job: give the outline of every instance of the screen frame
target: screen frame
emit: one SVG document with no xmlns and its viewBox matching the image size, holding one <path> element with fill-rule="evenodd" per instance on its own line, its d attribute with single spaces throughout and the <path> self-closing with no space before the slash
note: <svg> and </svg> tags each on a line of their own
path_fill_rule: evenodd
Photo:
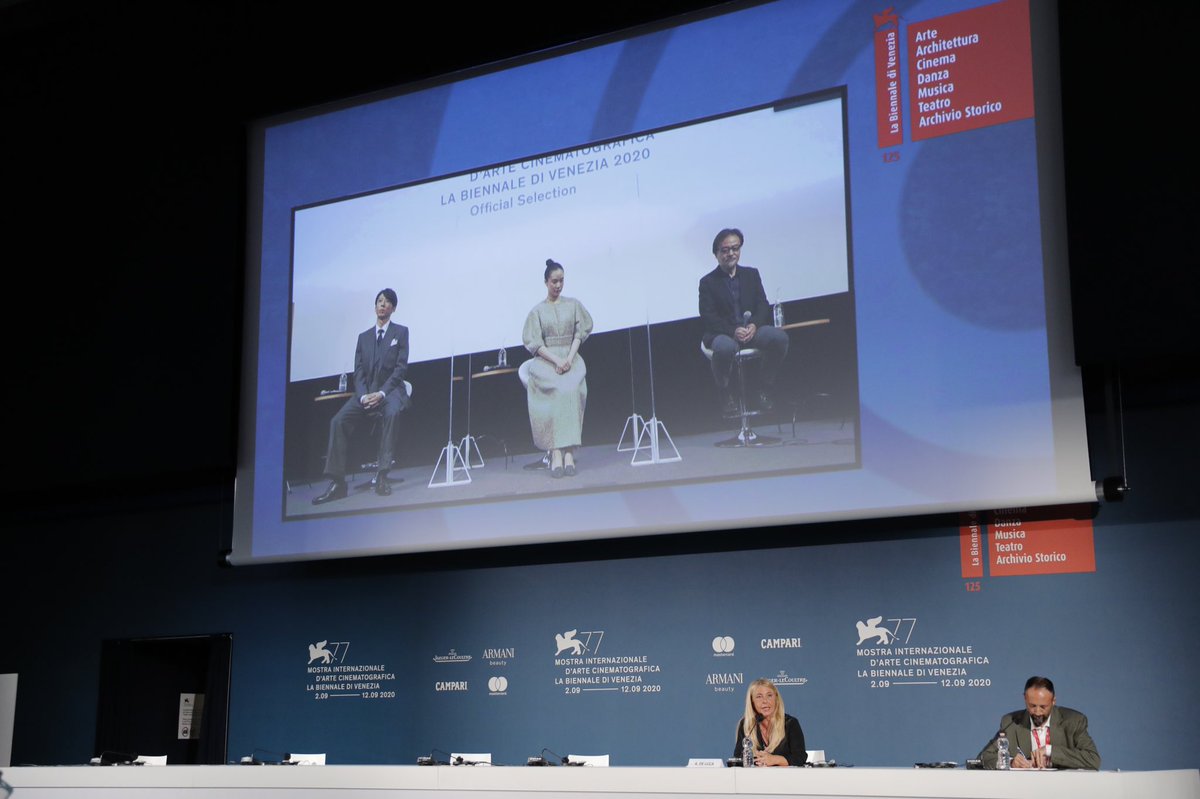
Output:
<svg viewBox="0 0 1200 799">
<path fill-rule="evenodd" d="M 1066 256 L 1065 196 L 1062 162 L 1061 109 L 1059 99 L 1057 15 L 1055 4 L 1030 3 L 1035 107 L 1037 177 L 1040 214 L 1046 328 L 1049 347 L 1051 405 L 1054 437 L 1086 442 L 1081 382 L 1074 363 Z M 277 557 L 252 556 L 249 543 L 239 543 L 236 531 L 251 523 L 258 363 L 258 339 L 261 277 L 262 172 L 265 130 L 272 125 L 401 95 L 565 55 L 593 47 L 759 6 L 764 3 L 746 3 L 706 10 L 527 55 L 319 107 L 294 111 L 256 123 L 250 137 L 251 164 L 248 195 L 246 299 L 243 356 L 243 382 L 237 487 L 235 493 L 235 548 L 230 560 L 235 563 L 351 557 L 413 551 L 430 551 L 425 547 L 410 549 L 403 547 L 332 552 L 313 552 Z M 980 509 L 970 502 L 913 505 L 908 507 L 866 508 L 794 518 L 755 518 L 753 526 L 804 524 L 844 519 L 931 515 Z M 691 525 L 675 529 L 643 528 L 633 532 L 601 531 L 585 535 L 573 533 L 548 540 L 569 541 L 734 528 L 722 521 L 709 525 Z M 530 542 L 500 538 L 471 543 L 455 542 L 451 547 L 501 547 Z M 1088 501 L 1077 488 L 1070 501 Z M 851 269 L 854 261 L 852 240 L 848 252 Z M 846 192 L 849 206 L 851 182 L 848 178 Z M 1048 504 L 1033 498 L 1028 505 Z M 847 228 L 854 223 L 848 210 Z"/>
</svg>

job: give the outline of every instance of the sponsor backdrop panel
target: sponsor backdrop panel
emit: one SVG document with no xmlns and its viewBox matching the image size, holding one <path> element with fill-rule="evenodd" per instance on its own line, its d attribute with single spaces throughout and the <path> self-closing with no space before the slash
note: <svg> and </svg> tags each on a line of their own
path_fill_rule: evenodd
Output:
<svg viewBox="0 0 1200 799">
<path fill-rule="evenodd" d="M 330 752 L 330 762 L 412 762 L 407 746 L 398 749 L 397 729 L 410 727 L 421 711 L 411 676 L 419 671 L 418 655 L 427 644 L 414 636 L 421 627 L 412 611 L 421 605 L 420 583 L 380 576 L 364 576 L 357 579 L 311 580 L 285 585 L 283 592 L 273 579 L 256 584 L 246 604 L 254 613 L 236 637 L 231 702 L 238 721 L 231 720 L 230 759 L 254 753 L 262 760 L 278 760 L 282 752 Z"/>
<path fill-rule="evenodd" d="M 1197 446 L 1196 403 L 1164 399 L 1143 385 L 1127 413 L 1130 473 L 1139 479 L 1126 503 L 1104 506 L 1094 524 L 1094 571 L 1069 571 L 1088 561 L 1062 563 L 1063 573 L 997 576 L 995 560 L 1045 546 L 1044 529 L 1035 538 L 996 538 L 1013 527 L 981 522 L 976 543 L 969 520 L 878 520 L 676 539 L 689 549 L 791 544 L 784 548 L 640 558 L 677 540 L 599 542 L 545 552 L 573 563 L 509 566 L 540 557 L 531 549 L 226 569 L 215 565 L 213 527 L 225 508 L 220 500 L 29 522 L 5 543 L 7 604 L 0 672 L 20 674 L 12 763 L 86 763 L 94 748 L 100 650 L 104 639 L 230 632 L 234 636 L 228 756 L 326 751 L 332 764 L 411 763 L 434 748 L 493 752 L 501 762 L 520 761 L 548 746 L 560 754 L 609 752 L 615 764 L 682 764 L 685 757 L 728 754 L 747 682 L 758 675 L 788 678 L 781 688 L 788 709 L 801 719 L 811 745 L 844 763 L 892 766 L 974 755 L 1003 713 L 1019 706 L 1021 682 L 1032 673 L 1046 673 L 1058 683 L 1060 702 L 1086 712 L 1107 769 L 1197 768 L 1200 739 L 1188 710 L 1200 704 L 1195 664 L 1200 661 L 1198 584 L 1200 496 L 1185 484 Z M 989 658 L 950 680 L 991 679 L 991 685 L 901 685 L 911 678 L 868 674 L 900 646 L 972 646 L 971 656 Z M 595 643 L 601 655 L 642 656 L 661 671 L 640 676 L 662 691 L 568 693 L 554 682 Z M 316 684 L 349 683 L 336 698 L 316 699 Z M 360 681 L 396 697 L 351 697 Z M 466 691 L 437 691 L 437 682 L 466 682 Z M 317 681 L 316 676 L 351 675 L 354 679 Z M 581 642 L 559 653 L 560 638 Z"/>
<path fill-rule="evenodd" d="M 1194 766 L 1195 734 L 1187 720 L 1166 712 L 1169 706 L 1194 705 L 1200 697 L 1180 669 L 1200 655 L 1189 631 L 1199 621 L 1187 572 L 1200 547 L 1171 526 L 1142 528 L 1136 536 L 1119 525 L 1095 531 L 1095 572 L 997 577 L 990 561 L 981 579 L 963 579 L 959 536 L 953 528 L 925 537 L 764 550 L 368 577 L 268 601 L 289 623 L 256 629 L 238 637 L 230 755 L 253 750 L 327 751 L 333 763 L 414 762 L 419 755 L 488 751 L 496 763 L 517 764 L 547 748 L 558 754 L 608 754 L 619 765 L 681 765 L 694 756 L 728 756 L 748 683 L 761 675 L 777 680 L 788 711 L 801 719 L 809 745 L 844 763 L 894 766 L 941 759 L 964 761 L 982 748 L 1002 713 L 1020 706 L 1020 686 L 1029 674 L 1048 674 L 1058 683 L 1060 702 L 1087 712 L 1106 767 Z M 1132 734 L 1124 727 L 1146 704 L 1164 709 L 1150 733 Z M 998 528 L 982 527 L 987 543 Z"/>
</svg>

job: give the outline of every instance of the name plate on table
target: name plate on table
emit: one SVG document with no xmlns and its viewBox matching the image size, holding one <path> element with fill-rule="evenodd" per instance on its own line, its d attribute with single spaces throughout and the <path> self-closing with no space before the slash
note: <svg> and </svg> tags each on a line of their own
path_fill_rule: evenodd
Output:
<svg viewBox="0 0 1200 799">
<path fill-rule="evenodd" d="M 690 758 L 686 767 L 707 768 L 724 768 L 725 764 L 724 760 L 720 758 Z"/>
</svg>

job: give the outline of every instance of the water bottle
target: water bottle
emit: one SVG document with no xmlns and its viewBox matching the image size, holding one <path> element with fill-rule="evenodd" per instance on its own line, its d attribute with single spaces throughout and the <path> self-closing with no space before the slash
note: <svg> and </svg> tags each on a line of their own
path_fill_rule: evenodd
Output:
<svg viewBox="0 0 1200 799">
<path fill-rule="evenodd" d="M 743 767 L 754 767 L 755 765 L 753 742 L 749 736 L 744 736 L 742 743 L 742 763 Z"/>
<path fill-rule="evenodd" d="M 338 393 L 344 392 L 347 390 L 348 380 L 348 376 L 345 372 L 340 375 L 338 386 Z"/>
<path fill-rule="evenodd" d="M 497 368 L 503 368 L 507 366 L 507 358 L 506 349 L 503 347 L 499 349 L 498 353 Z"/>
<path fill-rule="evenodd" d="M 777 301 L 773 307 L 773 325 L 777 328 L 782 328 L 785 323 L 784 311 L 782 301 Z"/>
<path fill-rule="evenodd" d="M 1009 770 L 1011 762 L 1010 755 L 1009 742 L 1004 731 L 999 731 L 997 738 L 997 755 L 996 768 L 999 770 Z"/>
</svg>

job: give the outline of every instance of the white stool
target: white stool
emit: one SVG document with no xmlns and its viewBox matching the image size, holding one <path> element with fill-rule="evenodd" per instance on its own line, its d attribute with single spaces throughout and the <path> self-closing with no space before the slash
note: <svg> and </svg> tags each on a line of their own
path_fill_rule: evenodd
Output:
<svg viewBox="0 0 1200 799">
<path fill-rule="evenodd" d="M 770 446 L 780 444 L 780 438 L 759 435 L 751 428 L 748 421 L 749 417 L 759 415 L 761 411 L 748 409 L 746 400 L 745 362 L 760 358 L 762 354 L 758 348 L 749 347 L 740 349 L 734 354 L 734 364 L 737 374 L 739 393 L 739 402 L 736 416 L 740 418 L 740 429 L 735 437 L 718 441 L 715 446 L 726 448 L 741 448 Z M 700 348 L 703 355 L 711 362 L 714 352 L 701 341 Z"/>
</svg>

